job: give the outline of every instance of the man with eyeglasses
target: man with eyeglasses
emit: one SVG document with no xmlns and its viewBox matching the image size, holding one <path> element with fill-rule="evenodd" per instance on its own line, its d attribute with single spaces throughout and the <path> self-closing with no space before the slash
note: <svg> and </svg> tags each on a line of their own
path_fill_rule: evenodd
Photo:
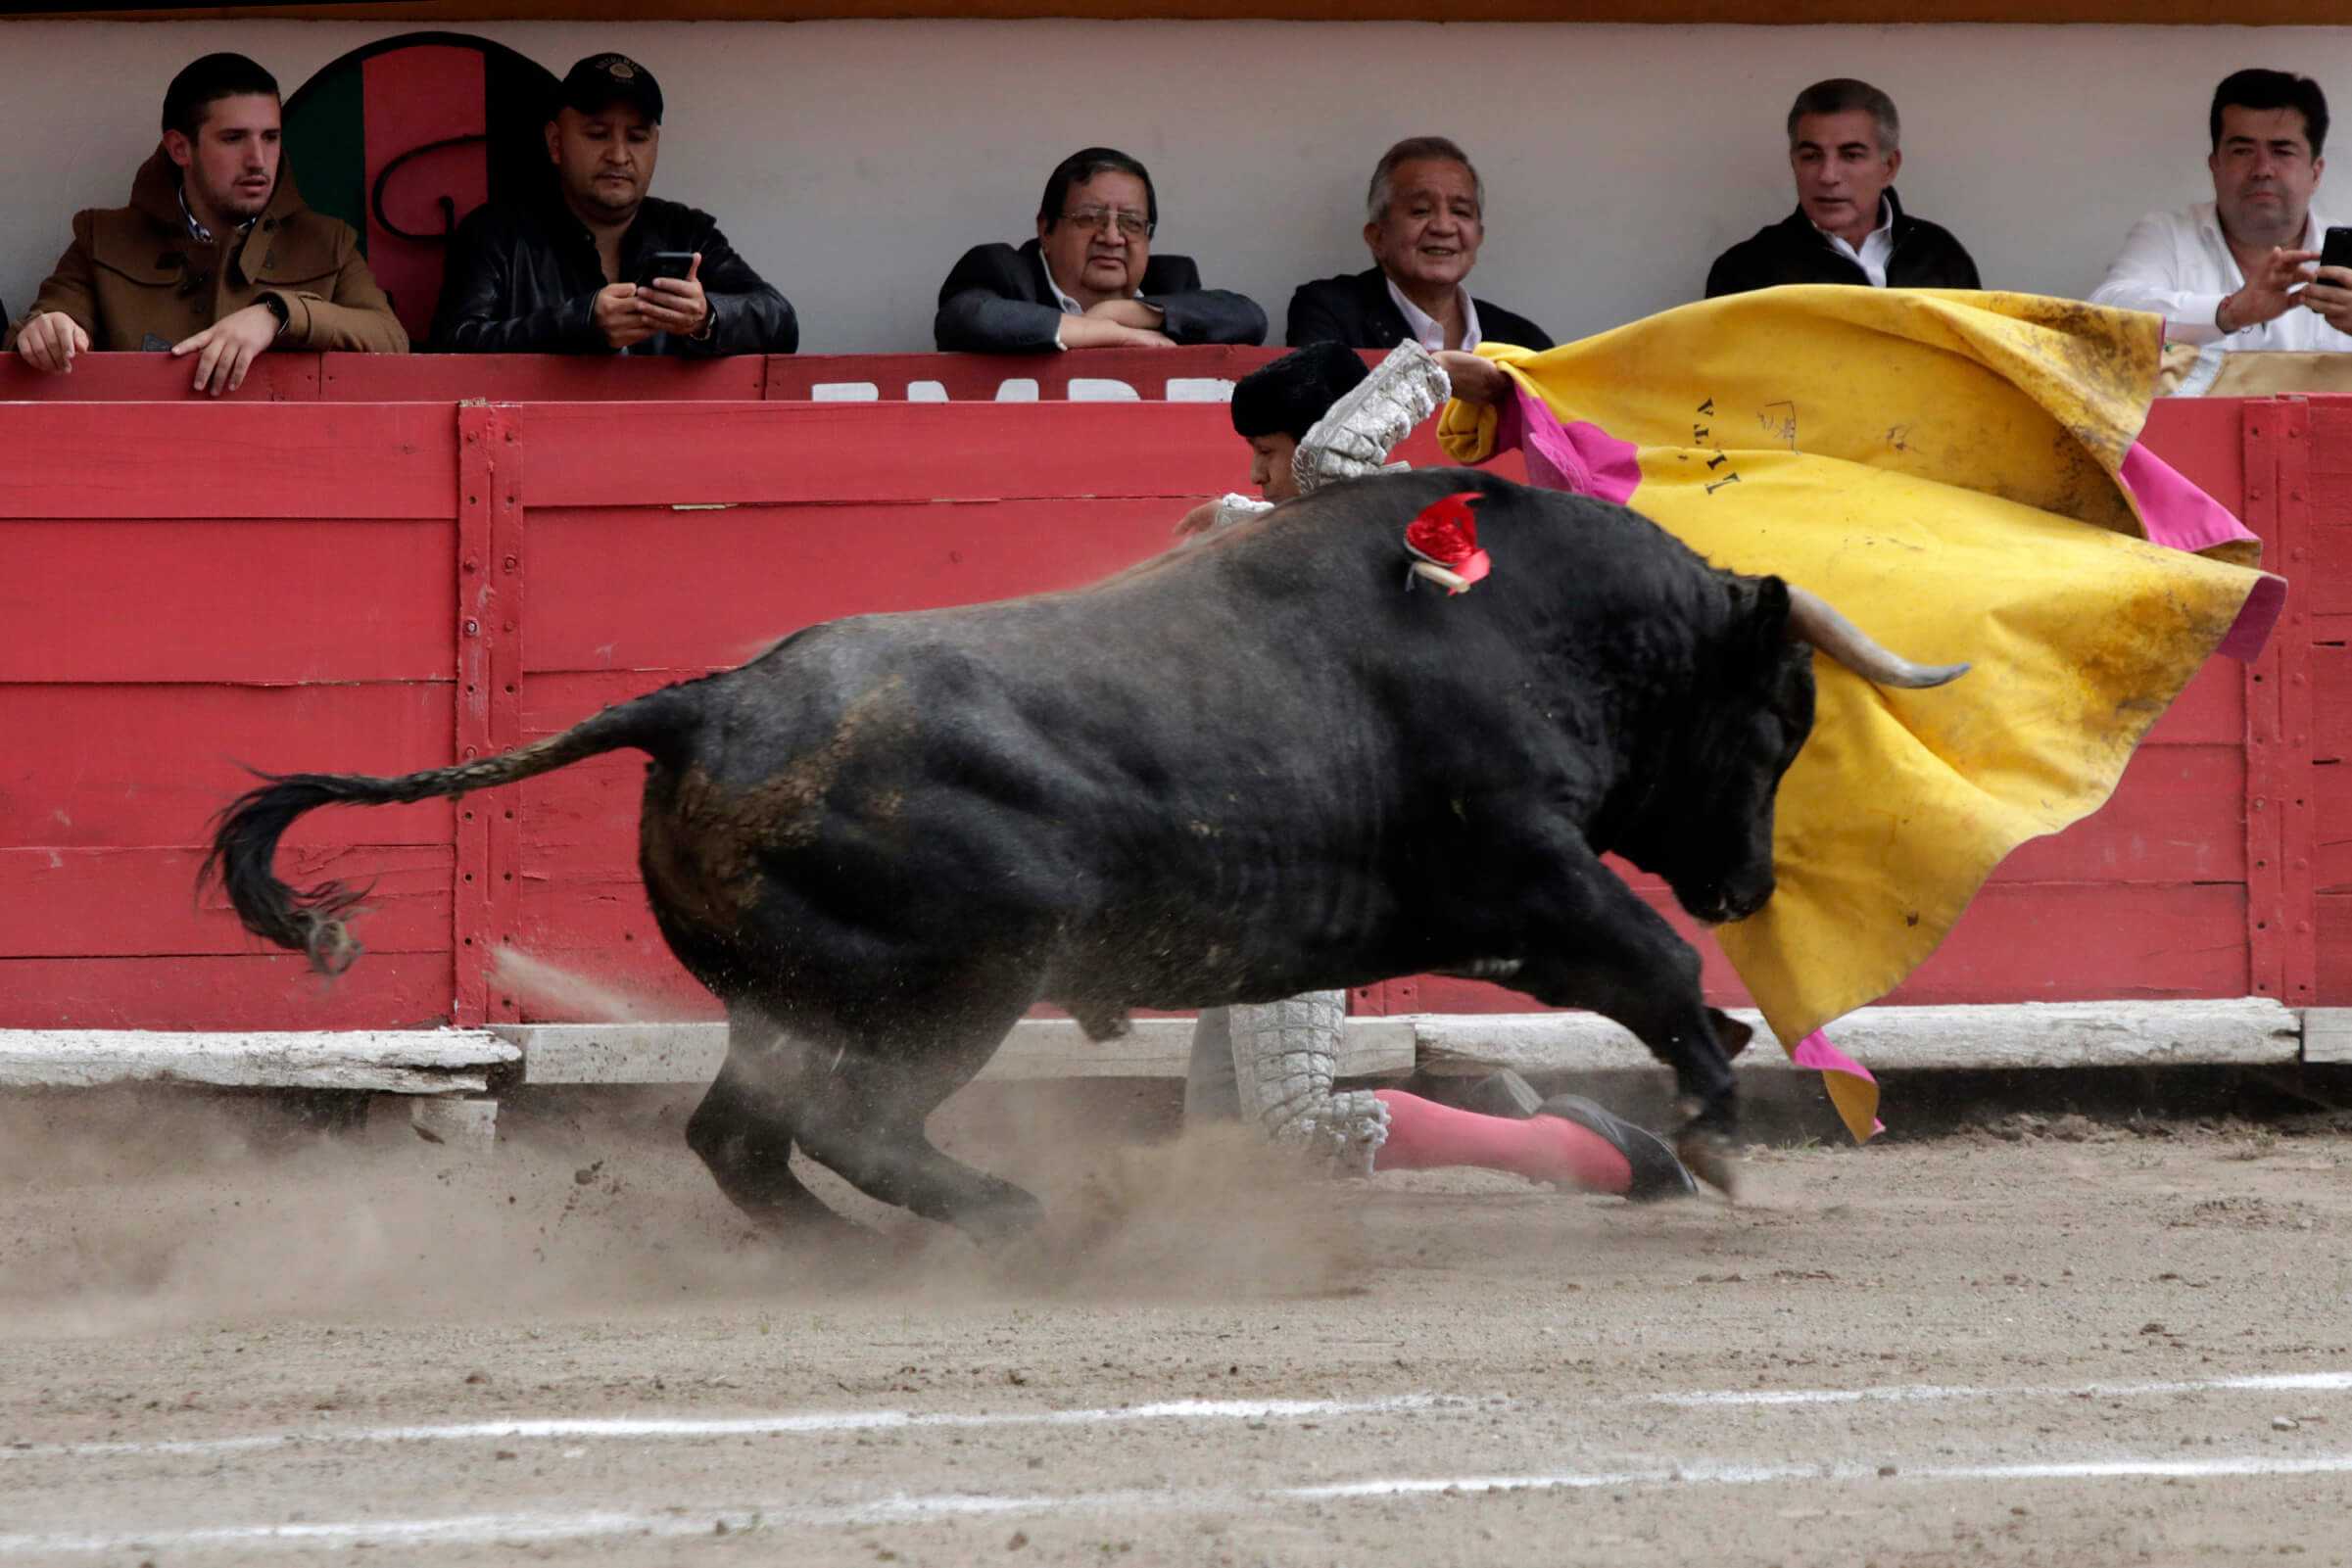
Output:
<svg viewBox="0 0 2352 1568">
<path fill-rule="evenodd" d="M 1196 264 L 1188 257 L 1150 254 L 1159 212 L 1150 177 L 1140 162 L 1110 148 L 1093 147 L 1075 153 L 1058 165 L 1047 181 L 1036 219 L 1036 237 L 1017 248 L 999 243 L 978 245 L 963 255 L 941 287 L 935 322 L 935 341 L 940 351 L 1015 354 L 1102 347 L 1164 347 L 1178 344 L 1260 344 L 1268 325 L 1261 307 L 1242 294 L 1202 288 Z"/>
</svg>

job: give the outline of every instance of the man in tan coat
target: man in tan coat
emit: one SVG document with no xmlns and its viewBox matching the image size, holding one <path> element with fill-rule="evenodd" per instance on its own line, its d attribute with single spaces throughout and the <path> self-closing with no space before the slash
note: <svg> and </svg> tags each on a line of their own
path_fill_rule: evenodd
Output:
<svg viewBox="0 0 2352 1568">
<path fill-rule="evenodd" d="M 249 58 L 226 53 L 206 56 L 181 71 L 166 92 L 162 146 L 137 171 L 128 208 L 76 213 L 72 243 L 4 343 L 37 370 L 68 372 L 77 352 L 162 350 L 196 359 L 195 389 L 216 395 L 240 385 L 256 355 L 273 348 L 400 353 L 409 346 L 388 299 L 370 275 L 350 225 L 308 210 L 280 161 L 280 99 L 274 77 Z"/>
</svg>

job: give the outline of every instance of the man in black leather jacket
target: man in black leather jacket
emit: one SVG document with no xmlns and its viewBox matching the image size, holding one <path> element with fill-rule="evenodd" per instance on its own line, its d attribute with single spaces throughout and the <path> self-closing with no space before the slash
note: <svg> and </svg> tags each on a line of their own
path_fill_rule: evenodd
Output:
<svg viewBox="0 0 2352 1568">
<path fill-rule="evenodd" d="M 1948 230 L 1904 212 L 1892 184 L 1902 164 L 1899 118 L 1890 96 L 1868 83 L 1852 78 L 1833 78 L 1809 85 L 1798 98 L 1787 119 L 1791 165 L 1800 198 L 1797 212 L 1722 253 L 1710 268 L 1705 288 L 1707 299 L 1790 283 L 1970 289 L 1982 286 L 1973 259 Z"/>
<path fill-rule="evenodd" d="M 658 153 L 662 96 L 651 74 L 628 57 L 607 53 L 582 60 L 565 77 L 546 131 L 554 186 L 542 202 L 487 205 L 466 217 L 453 236 L 429 345 L 435 352 L 663 355 L 700 356 L 795 352 L 799 335 L 792 307 L 734 251 L 707 213 L 647 195 Z"/>
</svg>

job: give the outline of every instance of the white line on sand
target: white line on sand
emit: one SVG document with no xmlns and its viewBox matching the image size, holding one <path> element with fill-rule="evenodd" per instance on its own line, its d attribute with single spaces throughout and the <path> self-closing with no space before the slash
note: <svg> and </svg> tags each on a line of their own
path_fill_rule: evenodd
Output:
<svg viewBox="0 0 2352 1568">
<path fill-rule="evenodd" d="M 1855 1389 L 1693 1391 L 1633 1397 L 1628 1402 L 1691 1406 L 1796 1405 L 1883 1402 L 1944 1401 L 2036 1398 L 2135 1398 L 2213 1392 L 2343 1392 L 2352 1389 L 2352 1372 L 2332 1372 L 2240 1376 L 2130 1383 L 1987 1387 L 1917 1385 L 1873 1386 Z"/>
<path fill-rule="evenodd" d="M 1169 1420 L 1218 1421 L 1320 1419 L 1335 1416 L 1388 1414 L 1427 1409 L 1473 1407 L 1473 1401 L 1423 1393 L 1358 1401 L 1174 1401 L 1115 1407 L 961 1413 L 891 1410 L 819 1411 L 733 1418 L 626 1417 L 519 1419 L 457 1424 L 314 1429 L 310 1431 L 204 1439 L 0 1447 L 0 1458 L 214 1454 L 308 1445 L 426 1443 L 496 1440 L 696 1439 L 773 1435 L 817 1435 L 883 1430 L 1110 1424 Z"/>
<path fill-rule="evenodd" d="M 1234 1509 L 1258 1501 L 1335 1501 L 1456 1493 L 1762 1485 L 1782 1482 L 2039 1480 L 2281 1476 L 2352 1473 L 2352 1451 L 2290 1457 L 2236 1455 L 2184 1460 L 2131 1455 L 2062 1462 L 1903 1468 L 1892 1479 L 1873 1466 L 1850 1464 L 1700 1465 L 1552 1474 L 1395 1478 L 1241 1492 L 1226 1490 L 1134 1491 L 993 1497 L 969 1495 L 887 1496 L 857 1503 L 762 1507 L 677 1507 L 648 1512 L 514 1513 L 185 1528 L 99 1535 L 53 1532 L 0 1534 L 0 1556 L 242 1548 L 524 1544 L 619 1536 L 702 1537 L 780 1526 L 877 1525 L 960 1517 Z"/>
<path fill-rule="evenodd" d="M 1481 1402 L 1467 1398 L 1418 1393 L 1363 1401 L 1176 1401 L 1117 1407 L 963 1413 L 893 1410 L 840 1410 L 716 1418 L 614 1417 L 522 1419 L 440 1425 L 328 1428 L 218 1438 L 0 1447 L 0 1460 L 15 1458 L 220 1454 L 305 1445 L 428 1443 L 496 1440 L 647 1440 L 834 1434 L 870 1431 L 1042 1425 L 1082 1425 L 1166 1420 L 1296 1420 L 1469 1408 Z M 2141 1398 L 2213 1392 L 2330 1393 L 2352 1391 L 2352 1370 L 2126 1383 L 1992 1386 L 1888 1385 L 1849 1389 L 1691 1391 L 1633 1396 L 1616 1402 L 1683 1406 L 1793 1406 L 1858 1402 L 2056 1398 Z"/>
</svg>

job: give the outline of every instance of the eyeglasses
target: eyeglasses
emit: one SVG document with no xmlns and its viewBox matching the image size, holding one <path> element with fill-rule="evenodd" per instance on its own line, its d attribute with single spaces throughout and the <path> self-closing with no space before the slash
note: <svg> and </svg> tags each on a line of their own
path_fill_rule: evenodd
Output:
<svg viewBox="0 0 2352 1568">
<path fill-rule="evenodd" d="M 1122 237 L 1130 241 L 1149 236 L 1155 227 L 1145 214 L 1097 206 L 1090 206 L 1064 214 L 1062 220 L 1089 230 L 1101 230 L 1114 224 Z"/>
</svg>

